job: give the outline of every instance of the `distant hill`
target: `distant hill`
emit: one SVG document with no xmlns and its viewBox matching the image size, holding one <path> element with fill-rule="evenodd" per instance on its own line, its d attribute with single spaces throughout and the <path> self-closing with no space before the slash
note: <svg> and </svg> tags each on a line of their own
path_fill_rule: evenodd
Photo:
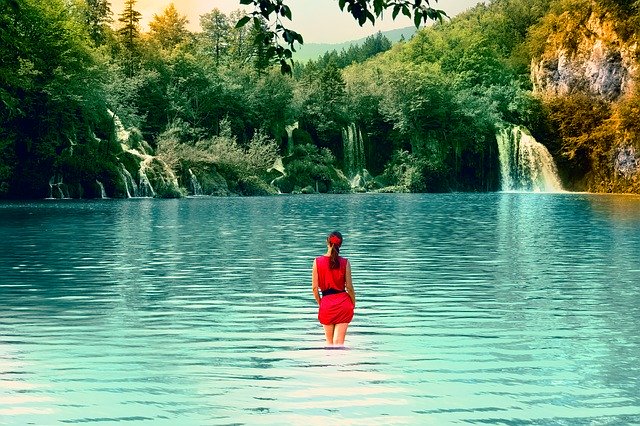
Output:
<svg viewBox="0 0 640 426">
<path fill-rule="evenodd" d="M 318 58 L 325 53 L 335 50 L 339 52 L 343 49 L 347 49 L 352 45 L 359 45 L 363 44 L 367 37 L 363 37 L 363 38 L 336 44 L 324 43 L 306 43 L 296 50 L 292 59 L 299 62 L 305 62 L 309 60 Z M 409 40 L 414 35 L 417 30 L 414 26 L 409 27 L 381 32 L 381 33 L 393 43 L 400 41 L 404 37 L 405 40 Z M 372 33 L 374 36 L 376 33 Z"/>
</svg>

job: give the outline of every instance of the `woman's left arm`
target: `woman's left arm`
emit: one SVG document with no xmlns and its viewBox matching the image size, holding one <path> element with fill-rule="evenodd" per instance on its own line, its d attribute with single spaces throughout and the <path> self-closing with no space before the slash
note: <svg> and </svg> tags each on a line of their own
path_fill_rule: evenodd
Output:
<svg viewBox="0 0 640 426">
<path fill-rule="evenodd" d="M 352 281 L 352 278 L 350 262 L 347 260 L 345 276 L 345 289 L 351 298 L 354 305 L 355 307 L 356 300 L 356 296 Z"/>
<path fill-rule="evenodd" d="M 318 277 L 316 261 L 315 259 L 313 263 L 312 274 L 312 289 L 314 296 L 315 299 L 319 306 L 320 302 L 320 297 L 318 285 Z"/>
</svg>

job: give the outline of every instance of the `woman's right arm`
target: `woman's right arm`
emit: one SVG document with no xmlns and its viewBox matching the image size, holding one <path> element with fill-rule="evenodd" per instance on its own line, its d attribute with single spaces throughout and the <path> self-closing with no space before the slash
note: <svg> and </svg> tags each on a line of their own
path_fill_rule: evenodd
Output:
<svg viewBox="0 0 640 426">
<path fill-rule="evenodd" d="M 345 277 L 345 289 L 351 298 L 354 305 L 355 306 L 356 301 L 356 297 L 355 292 L 352 281 L 351 267 L 349 261 L 347 261 Z"/>
<path fill-rule="evenodd" d="M 312 289 L 314 296 L 315 299 L 319 306 L 320 302 L 320 297 L 318 285 L 318 278 L 316 260 L 314 259 L 312 271 Z"/>
</svg>

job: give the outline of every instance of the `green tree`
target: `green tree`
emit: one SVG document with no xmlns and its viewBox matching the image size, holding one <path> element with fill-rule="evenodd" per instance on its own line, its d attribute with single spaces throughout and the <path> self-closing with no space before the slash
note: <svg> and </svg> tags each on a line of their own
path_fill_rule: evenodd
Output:
<svg viewBox="0 0 640 426">
<path fill-rule="evenodd" d="M 167 108 L 167 120 L 166 124 L 170 126 L 181 122 L 187 124 L 187 130 L 186 134 L 191 140 L 211 136 L 218 131 L 218 123 L 222 118 L 224 113 L 222 104 L 223 92 L 222 83 L 218 75 L 207 68 L 205 64 L 201 63 L 197 57 L 188 52 L 175 50 L 167 60 L 169 74 L 165 94 L 165 104 Z M 148 104 L 149 111 L 154 108 L 154 104 Z"/>
<path fill-rule="evenodd" d="M 329 148 L 337 158 L 343 158 L 342 131 L 349 123 L 347 115 L 347 103 L 345 82 L 340 71 L 333 63 L 315 73 L 308 76 L 300 85 L 297 93 L 299 98 L 300 110 L 300 125 L 313 136 L 319 146 Z"/>
<path fill-rule="evenodd" d="M 107 25 L 112 21 L 111 17 L 112 13 L 110 3 L 108 0 L 86 0 L 86 14 L 85 18 L 89 31 L 90 36 L 96 45 L 104 44 L 106 40 Z"/>
<path fill-rule="evenodd" d="M 232 25 L 229 36 L 229 53 L 235 62 L 241 62 L 249 56 L 253 48 L 250 36 L 250 30 L 247 26 L 233 27 Z M 245 12 L 239 9 L 232 12 L 229 16 L 229 23 L 232 24 L 238 22 L 244 16 Z"/>
<path fill-rule="evenodd" d="M 119 16 L 118 21 L 122 23 L 122 27 L 117 31 L 120 36 L 123 44 L 127 50 L 132 51 L 134 50 L 136 41 L 140 36 L 139 27 L 139 23 L 142 17 L 141 13 L 134 9 L 137 0 L 125 0 L 125 8 L 121 15 Z"/>
<path fill-rule="evenodd" d="M 250 123 L 254 129 L 262 129 L 274 137 L 278 137 L 283 136 L 286 123 L 292 121 L 292 108 L 293 90 L 291 78 L 280 73 L 271 70 L 258 77 L 248 95 L 247 104 L 251 113 Z"/>
<path fill-rule="evenodd" d="M 219 65 L 222 57 L 226 55 L 231 45 L 231 25 L 228 17 L 218 9 L 216 8 L 210 12 L 200 16 L 200 25 L 202 29 L 202 38 L 206 46 L 206 50 L 211 53 L 214 58 L 216 65 Z"/>
<path fill-rule="evenodd" d="M 390 40 L 379 31 L 374 35 L 367 37 L 360 48 L 360 56 L 356 58 L 356 62 L 362 62 L 369 58 L 386 51 L 390 49 L 392 45 Z"/>
<path fill-rule="evenodd" d="M 343 49 L 339 52 L 333 50 L 325 53 L 316 61 L 310 61 L 308 65 L 315 66 L 322 68 L 327 66 L 332 63 L 337 67 L 341 69 L 355 63 L 361 63 L 374 56 L 390 49 L 392 44 L 389 39 L 379 32 L 376 35 L 368 36 L 361 45 L 350 45 L 348 49 Z"/>
<path fill-rule="evenodd" d="M 140 37 L 139 24 L 142 16 L 140 12 L 136 11 L 134 8 L 137 0 L 125 0 L 125 8 L 118 20 L 123 25 L 117 32 L 120 38 L 122 44 L 125 50 L 125 62 L 128 76 L 133 76 L 138 56 L 138 42 Z"/>
<path fill-rule="evenodd" d="M 272 43 L 273 35 L 270 31 L 266 20 L 261 18 L 255 18 L 249 33 L 249 37 L 252 41 L 252 48 L 249 57 L 253 60 L 254 68 L 260 72 L 264 72 L 272 63 L 273 55 L 273 48 Z M 283 65 L 287 68 L 288 64 Z M 291 71 L 288 69 L 287 73 Z"/>
<path fill-rule="evenodd" d="M 154 14 L 153 18 L 149 24 L 151 40 L 156 41 L 163 49 L 172 49 L 184 41 L 189 37 L 189 31 L 185 28 L 189 20 L 184 16 L 179 14 L 173 3 L 170 3 L 164 10 L 162 14 Z"/>
</svg>

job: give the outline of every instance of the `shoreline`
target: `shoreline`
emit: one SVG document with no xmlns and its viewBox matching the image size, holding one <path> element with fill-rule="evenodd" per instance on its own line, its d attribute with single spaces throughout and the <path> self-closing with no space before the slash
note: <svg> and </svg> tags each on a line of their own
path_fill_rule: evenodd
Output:
<svg viewBox="0 0 640 426">
<path fill-rule="evenodd" d="M 634 193 L 618 193 L 590 192 L 582 191 L 574 192 L 570 191 L 554 192 L 516 191 L 485 191 L 481 192 L 477 191 L 425 192 L 394 192 L 364 191 L 354 191 L 352 192 L 320 193 L 284 193 L 265 195 L 242 195 L 238 194 L 226 195 L 188 195 L 181 197 L 116 197 L 94 198 L 14 198 L 0 199 L 0 203 L 27 202 L 76 201 L 97 201 L 102 200 L 106 201 L 121 200 L 170 200 L 193 199 L 233 199 L 256 198 L 291 197 L 336 196 L 345 196 L 354 195 L 359 196 L 382 195 L 403 195 L 407 196 L 422 195 L 488 194 L 508 194 L 533 196 L 537 195 L 546 196 L 569 196 L 578 195 L 620 197 L 640 198 L 640 194 Z"/>
</svg>

